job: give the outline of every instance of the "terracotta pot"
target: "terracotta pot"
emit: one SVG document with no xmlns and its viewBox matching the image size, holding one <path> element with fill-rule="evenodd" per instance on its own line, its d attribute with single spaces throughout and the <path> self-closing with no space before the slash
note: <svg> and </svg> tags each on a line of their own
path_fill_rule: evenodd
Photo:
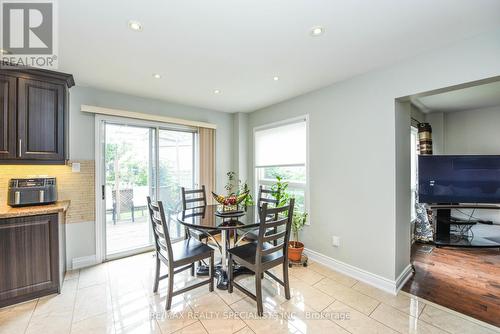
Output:
<svg viewBox="0 0 500 334">
<path fill-rule="evenodd" d="M 300 242 L 296 241 L 290 241 L 289 244 L 288 252 L 288 256 L 289 260 L 294 261 L 300 261 L 302 256 L 302 253 L 304 248 L 304 244 Z"/>
</svg>

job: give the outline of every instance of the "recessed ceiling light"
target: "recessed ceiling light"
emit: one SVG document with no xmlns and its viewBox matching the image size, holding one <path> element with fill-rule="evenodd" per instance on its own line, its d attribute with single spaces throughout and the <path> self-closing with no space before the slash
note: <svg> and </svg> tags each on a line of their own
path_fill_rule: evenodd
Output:
<svg viewBox="0 0 500 334">
<path fill-rule="evenodd" d="M 310 32 L 312 36 L 316 37 L 321 35 L 323 34 L 325 29 L 322 27 L 320 26 L 316 26 L 318 27 L 313 27 Z"/>
<path fill-rule="evenodd" d="M 214 94 L 219 94 L 222 92 L 218 89 L 216 89 L 215 91 L 214 89 Z"/>
<path fill-rule="evenodd" d="M 153 77 L 156 79 L 160 79 L 161 77 L 161 75 L 157 73 L 153 74 Z"/>
<path fill-rule="evenodd" d="M 278 81 L 279 79 L 279 77 L 278 76 L 274 76 L 273 79 L 274 81 Z"/>
<path fill-rule="evenodd" d="M 141 23 L 137 21 L 133 20 L 129 20 L 128 24 L 129 28 L 135 31 L 142 31 L 143 28 Z"/>
</svg>

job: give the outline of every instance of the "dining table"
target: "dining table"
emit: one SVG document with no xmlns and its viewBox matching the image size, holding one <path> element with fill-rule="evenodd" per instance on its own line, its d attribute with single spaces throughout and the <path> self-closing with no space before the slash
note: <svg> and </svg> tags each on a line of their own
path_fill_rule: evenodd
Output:
<svg viewBox="0 0 500 334">
<path fill-rule="evenodd" d="M 183 210 L 177 213 L 177 222 L 191 230 L 197 231 L 207 238 L 208 244 L 220 251 L 221 257 L 221 261 L 215 265 L 215 276 L 217 280 L 217 288 L 223 290 L 228 289 L 228 251 L 231 247 L 235 247 L 249 241 L 248 237 L 252 232 L 256 232 L 259 226 L 259 211 L 258 206 L 253 205 L 240 208 L 237 210 L 226 212 L 221 211 L 220 205 L 214 204 Z M 253 274 L 253 272 L 243 266 L 237 265 L 233 267 L 233 277 L 244 274 Z M 203 264 L 197 267 L 197 275 L 201 276 L 205 276 L 209 274 L 209 269 L 207 265 Z"/>
</svg>

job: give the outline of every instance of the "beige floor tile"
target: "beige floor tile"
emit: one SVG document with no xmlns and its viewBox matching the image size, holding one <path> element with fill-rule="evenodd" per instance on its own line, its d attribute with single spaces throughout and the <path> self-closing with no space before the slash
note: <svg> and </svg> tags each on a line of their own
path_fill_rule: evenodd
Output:
<svg viewBox="0 0 500 334">
<path fill-rule="evenodd" d="M 290 302 L 286 302 L 281 305 L 282 309 L 292 315 L 293 315 L 290 323 L 302 333 L 333 333 L 348 334 L 348 332 L 328 318 L 324 317 L 322 312 L 318 312 L 304 304 L 298 305 Z"/>
<path fill-rule="evenodd" d="M 27 328 L 33 312 L 38 301 L 36 300 L 31 301 L 4 308 L 0 309 L 0 333 L 5 334 L 13 334 L 24 333 Z"/>
<path fill-rule="evenodd" d="M 64 278 L 65 281 L 70 280 L 78 279 L 79 277 L 80 270 L 78 269 L 74 269 L 76 270 L 72 270 L 66 271 Z"/>
<path fill-rule="evenodd" d="M 292 325 L 292 321 L 288 317 L 288 315 L 285 310 L 278 305 L 264 303 L 264 313 L 262 318 L 257 315 L 256 305 L 255 302 L 247 297 L 243 299 L 231 305 L 231 307 L 251 329 L 253 332 L 258 334 L 263 333 L 267 334 L 272 333 L 300 333 L 297 328 Z"/>
<path fill-rule="evenodd" d="M 73 311 L 75 303 L 76 297 L 76 289 L 68 290 L 63 289 L 63 292 L 60 294 L 54 294 L 47 296 L 39 298 L 38 302 L 35 308 L 33 315 L 37 316 L 49 313 L 55 314 L 56 313 L 63 313 L 69 311 Z"/>
<path fill-rule="evenodd" d="M 477 334 L 475 333 L 488 334 L 499 333 L 500 331 L 495 331 L 479 325 L 475 323 L 469 321 L 450 312 L 445 311 L 430 305 L 426 305 L 420 316 L 419 320 L 420 319 L 426 322 L 442 329 L 450 333 L 465 334 Z"/>
<path fill-rule="evenodd" d="M 91 317 L 107 313 L 112 313 L 112 303 L 109 288 L 106 283 L 98 285 L 94 285 L 83 289 L 78 289 L 75 304 L 73 318 L 73 322 L 77 322 L 85 319 Z"/>
<path fill-rule="evenodd" d="M 268 277 L 262 281 L 265 317 L 257 317 L 256 303 L 237 290 L 230 294 L 226 291 L 218 290 L 210 293 L 207 285 L 173 298 L 172 311 L 165 312 L 167 281 L 161 281 L 158 293 L 152 293 L 155 259 L 149 253 L 67 273 L 61 294 L 43 297 L 34 301 L 0 309 L 0 334 L 37 333 L 48 334 L 57 333 L 118 333 L 236 333 L 244 334 L 261 333 L 354 333 L 445 333 L 497 333 L 491 329 L 479 325 L 455 314 L 430 305 L 406 294 L 392 295 L 313 262 L 306 268 L 293 267 L 290 272 L 291 299 L 286 301 L 283 287 Z M 206 278 L 193 278 L 187 271 L 176 276 L 174 289 L 178 289 Z M 237 281 L 253 293 L 255 292 L 255 276 L 248 275 L 237 277 Z M 272 269 L 279 278 L 282 267 Z"/>
<path fill-rule="evenodd" d="M 256 333 L 252 331 L 250 327 L 247 326 L 237 332 L 234 334 L 252 334 Z"/>
<path fill-rule="evenodd" d="M 417 317 L 422 311 L 425 305 L 422 301 L 419 300 L 415 297 L 410 297 L 404 294 L 393 295 L 381 290 L 364 283 L 358 281 L 353 287 L 353 289 L 378 300 L 393 307 L 410 315 Z"/>
<path fill-rule="evenodd" d="M 237 289 L 233 289 L 233 293 L 228 293 L 228 291 L 226 290 L 215 289 L 215 291 L 218 295 L 218 296 L 222 298 L 226 304 L 230 305 L 244 298 L 245 296 L 242 292 Z"/>
<path fill-rule="evenodd" d="M 71 334 L 115 334 L 114 322 L 111 314 L 103 314 L 97 316 L 91 317 L 86 319 L 72 324 Z"/>
<path fill-rule="evenodd" d="M 408 334 L 446 334 L 446 332 L 404 312 L 398 310 L 388 305 L 381 303 L 371 315 L 370 317 L 401 333 Z"/>
<path fill-rule="evenodd" d="M 349 332 L 355 334 L 384 334 L 397 333 L 397 332 L 377 321 L 339 301 L 336 301 L 324 311 L 325 316 L 329 316 L 337 324 L 345 329 Z"/>
<path fill-rule="evenodd" d="M 175 332 L 185 327 L 198 322 L 193 311 L 185 302 L 181 303 L 173 304 L 171 309 L 167 311 L 163 308 L 156 311 L 154 314 L 162 333 L 166 334 Z"/>
<path fill-rule="evenodd" d="M 211 293 L 193 299 L 188 302 L 196 316 L 201 322 L 205 328 L 210 333 L 233 333 L 245 327 L 245 323 L 237 316 L 233 316 L 231 308 L 215 293 Z"/>
<path fill-rule="evenodd" d="M 116 334 L 162 334 L 160 329 L 156 321 L 154 320 L 147 320 L 147 321 L 136 323 L 124 328 L 116 328 L 115 331 Z"/>
<path fill-rule="evenodd" d="M 308 268 L 325 276 L 332 279 L 337 282 L 347 286 L 350 287 L 357 283 L 357 280 L 353 278 L 336 271 L 330 269 L 316 262 L 312 262 L 308 267 Z"/>
<path fill-rule="evenodd" d="M 313 285 L 323 279 L 325 276 L 313 270 L 311 270 L 307 267 L 293 266 L 295 267 L 293 267 L 289 269 L 289 274 L 307 283 L 308 284 Z"/>
<path fill-rule="evenodd" d="M 39 334 L 43 333 L 60 334 L 67 334 L 71 331 L 72 315 L 72 309 L 70 309 L 65 312 L 51 312 L 37 315 L 33 314 L 31 318 L 27 329 L 25 334 Z"/>
<path fill-rule="evenodd" d="M 316 288 L 304 282 L 297 279 L 290 279 L 291 291 L 291 302 L 292 302 L 298 305 L 302 304 L 306 304 L 316 311 L 321 311 L 336 300 L 330 296 Z"/>
<path fill-rule="evenodd" d="M 314 285 L 315 287 L 336 299 L 367 315 L 371 314 L 380 302 L 377 300 L 352 289 L 329 278 L 326 278 Z"/>
<path fill-rule="evenodd" d="M 107 263 L 81 269 L 80 271 L 78 287 L 80 289 L 86 288 L 95 285 L 99 285 L 107 282 Z"/>
<path fill-rule="evenodd" d="M 204 334 L 208 333 L 203 326 L 200 321 L 196 321 L 196 322 L 179 330 L 174 333 L 176 334 Z"/>
</svg>

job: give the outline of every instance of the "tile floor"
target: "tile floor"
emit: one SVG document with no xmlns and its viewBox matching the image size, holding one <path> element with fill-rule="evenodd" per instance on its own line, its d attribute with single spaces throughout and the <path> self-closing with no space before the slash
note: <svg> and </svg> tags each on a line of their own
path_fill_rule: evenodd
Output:
<svg viewBox="0 0 500 334">
<path fill-rule="evenodd" d="M 296 267 L 291 269 L 292 300 L 285 300 L 283 288 L 267 278 L 264 282 L 265 318 L 256 317 L 255 303 L 236 290 L 233 294 L 218 290 L 209 294 L 208 285 L 174 298 L 171 312 L 164 312 L 166 281 L 161 282 L 159 294 L 152 294 L 154 257 L 148 253 L 66 273 L 62 294 L 49 296 L 0 310 L 0 334 L 37 333 L 47 334 L 68 333 L 142 333 L 191 333 L 267 333 L 498 333 L 499 330 L 404 293 L 394 296 L 377 289 L 315 263 L 311 263 L 308 268 Z M 189 271 L 176 277 L 176 289 L 198 279 L 189 276 Z M 253 276 L 238 277 L 241 284 L 252 289 Z"/>
</svg>

